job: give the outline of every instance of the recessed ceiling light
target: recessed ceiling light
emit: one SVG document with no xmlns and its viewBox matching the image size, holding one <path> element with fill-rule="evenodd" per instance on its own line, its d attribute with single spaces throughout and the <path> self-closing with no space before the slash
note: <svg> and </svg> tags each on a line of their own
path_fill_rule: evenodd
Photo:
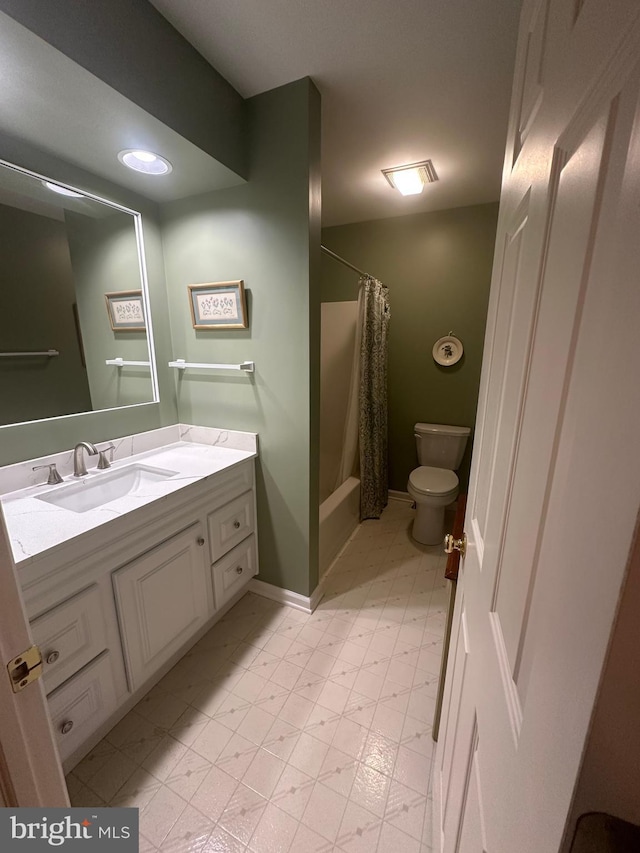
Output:
<svg viewBox="0 0 640 853">
<path fill-rule="evenodd" d="M 382 172 L 389 183 L 392 187 L 397 189 L 403 195 L 410 195 L 422 193 L 425 184 L 437 181 L 438 177 L 436 173 L 431 160 L 426 160 L 420 162 L 382 170 Z"/>
<path fill-rule="evenodd" d="M 172 165 L 164 158 L 159 155 L 145 150 L 137 149 L 128 149 L 119 152 L 118 159 L 126 166 L 136 171 L 152 175 L 162 175 L 167 174 L 172 171 Z"/>
<path fill-rule="evenodd" d="M 72 190 L 60 185 L 55 184 L 55 183 L 43 180 L 42 183 L 45 187 L 52 191 L 61 195 L 76 198 L 84 198 L 83 194 Z"/>
</svg>

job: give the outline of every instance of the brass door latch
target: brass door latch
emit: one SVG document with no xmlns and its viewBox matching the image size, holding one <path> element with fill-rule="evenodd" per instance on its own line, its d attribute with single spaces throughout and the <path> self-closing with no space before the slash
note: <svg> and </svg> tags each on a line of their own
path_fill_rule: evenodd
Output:
<svg viewBox="0 0 640 853">
<path fill-rule="evenodd" d="M 7 665 L 7 669 L 14 693 L 20 692 L 29 684 L 38 679 L 42 675 L 43 667 L 42 657 L 39 648 L 34 645 L 20 655 L 11 660 Z"/>
<path fill-rule="evenodd" d="M 444 551 L 448 554 L 450 554 L 458 550 L 463 558 L 465 556 L 467 545 L 467 537 L 465 532 L 462 538 L 456 540 L 452 534 L 446 534 L 444 541 Z"/>
</svg>

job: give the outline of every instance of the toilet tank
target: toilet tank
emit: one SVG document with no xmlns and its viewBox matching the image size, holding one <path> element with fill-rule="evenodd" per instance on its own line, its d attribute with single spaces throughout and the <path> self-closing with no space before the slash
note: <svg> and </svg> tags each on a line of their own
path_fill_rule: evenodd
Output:
<svg viewBox="0 0 640 853">
<path fill-rule="evenodd" d="M 455 470 L 459 467 L 463 457 L 470 431 L 470 427 L 423 423 L 416 423 L 414 429 L 419 463 L 420 465 Z"/>
</svg>

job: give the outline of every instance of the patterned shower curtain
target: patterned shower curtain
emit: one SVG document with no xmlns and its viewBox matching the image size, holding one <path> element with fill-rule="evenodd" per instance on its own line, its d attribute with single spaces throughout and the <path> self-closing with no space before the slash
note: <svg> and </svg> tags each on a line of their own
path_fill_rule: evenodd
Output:
<svg viewBox="0 0 640 853">
<path fill-rule="evenodd" d="M 388 297 L 388 288 L 375 278 L 361 277 L 360 306 L 361 335 L 360 354 L 359 414 L 359 441 L 361 496 L 360 519 L 379 518 L 387 503 L 388 493 L 387 432 L 387 388 L 388 328 L 390 316 Z"/>
</svg>

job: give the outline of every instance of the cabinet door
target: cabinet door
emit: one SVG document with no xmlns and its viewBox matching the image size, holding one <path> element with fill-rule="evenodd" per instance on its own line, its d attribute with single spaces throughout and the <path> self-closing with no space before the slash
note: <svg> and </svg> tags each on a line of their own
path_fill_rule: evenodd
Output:
<svg viewBox="0 0 640 853">
<path fill-rule="evenodd" d="M 132 691 L 137 689 L 177 652 L 204 623 L 210 614 L 211 591 L 202 525 L 196 524 L 113 573 L 113 580 L 123 642 L 123 649 Z"/>
</svg>

